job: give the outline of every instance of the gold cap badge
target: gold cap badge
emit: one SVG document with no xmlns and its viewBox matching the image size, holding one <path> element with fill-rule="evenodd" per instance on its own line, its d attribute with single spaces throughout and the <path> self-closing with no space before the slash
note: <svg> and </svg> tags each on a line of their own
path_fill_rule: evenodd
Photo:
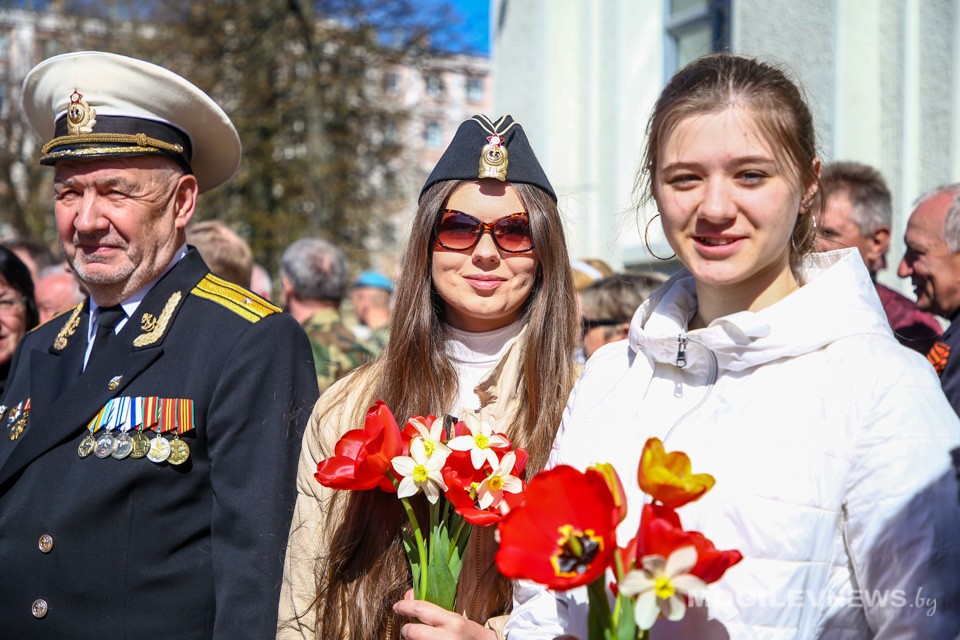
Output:
<svg viewBox="0 0 960 640">
<path fill-rule="evenodd" d="M 96 111 L 83 99 L 83 95 L 76 90 L 74 90 L 70 97 L 70 101 L 67 111 L 67 130 L 69 135 L 73 135 L 88 134 L 93 132 L 93 128 L 96 123 Z"/>
</svg>

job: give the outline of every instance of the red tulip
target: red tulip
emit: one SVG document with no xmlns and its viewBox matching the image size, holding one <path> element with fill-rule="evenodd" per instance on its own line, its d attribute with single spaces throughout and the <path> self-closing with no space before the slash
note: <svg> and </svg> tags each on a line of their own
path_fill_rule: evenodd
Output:
<svg viewBox="0 0 960 640">
<path fill-rule="evenodd" d="M 443 473 L 444 480 L 448 488 L 445 494 L 457 512 L 469 523 L 480 526 L 486 526 L 498 523 L 510 511 L 520 506 L 525 498 L 525 492 L 516 493 L 504 492 L 503 501 L 498 505 L 492 505 L 486 509 L 479 509 L 477 503 L 477 490 L 480 483 L 486 477 L 487 465 L 480 471 L 474 470 L 470 461 L 469 453 L 462 453 L 455 468 L 450 465 L 451 460 L 458 452 L 453 452 L 448 458 Z M 521 477 L 528 458 L 525 450 L 517 449 L 512 475 Z M 463 473 L 470 474 L 464 480 Z"/>
<path fill-rule="evenodd" d="M 698 577 L 708 584 L 720 579 L 727 569 L 738 563 L 742 558 L 742 554 L 736 550 L 719 551 L 701 532 L 683 530 L 678 515 L 673 509 L 660 505 L 648 504 L 643 507 L 641 523 L 636 542 L 636 558 L 642 558 L 653 554 L 667 559 L 673 551 L 683 546 L 693 546 L 697 553 L 697 562 L 689 573 Z"/>
<path fill-rule="evenodd" d="M 320 484 L 336 489 L 366 490 L 378 487 L 387 492 L 397 492 L 390 474 L 392 458 L 406 454 L 410 438 L 402 434 L 391 411 L 381 400 L 367 411 L 364 429 L 350 430 L 342 436 L 335 446 L 334 455 L 318 463 L 315 477 Z"/>
<path fill-rule="evenodd" d="M 498 526 L 500 545 L 495 558 L 498 569 L 505 576 L 512 579 L 529 579 L 553 589 L 564 590 L 590 583 L 602 575 L 610 564 L 616 545 L 615 531 L 618 520 L 618 509 L 604 475 L 594 470 L 582 473 L 569 466 L 560 466 L 536 475 L 528 485 L 525 503 L 507 514 Z"/>
</svg>

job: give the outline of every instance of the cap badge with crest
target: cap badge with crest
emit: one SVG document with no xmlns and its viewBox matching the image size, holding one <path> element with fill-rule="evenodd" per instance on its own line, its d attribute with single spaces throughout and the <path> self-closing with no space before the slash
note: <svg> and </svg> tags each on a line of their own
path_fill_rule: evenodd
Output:
<svg viewBox="0 0 960 640">
<path fill-rule="evenodd" d="M 488 143 L 482 147 L 479 162 L 478 179 L 489 178 L 506 181 L 509 158 L 503 135 L 518 123 L 512 121 L 504 127 L 503 124 L 507 117 L 502 118 L 495 124 L 484 115 L 470 117 L 472 121 L 477 122 L 484 131 L 490 134 L 487 138 Z"/>
<path fill-rule="evenodd" d="M 96 113 L 95 109 L 91 108 L 87 102 L 82 99 L 84 95 L 75 90 L 70 96 L 70 100 L 67 112 L 67 130 L 70 135 L 75 135 L 88 134 L 93 132 L 93 128 L 96 124 Z"/>
</svg>

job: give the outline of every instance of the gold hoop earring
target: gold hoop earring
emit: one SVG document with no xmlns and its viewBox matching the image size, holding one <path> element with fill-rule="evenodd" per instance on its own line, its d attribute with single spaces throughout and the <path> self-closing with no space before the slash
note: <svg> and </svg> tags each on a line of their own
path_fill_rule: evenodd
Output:
<svg viewBox="0 0 960 640">
<path fill-rule="evenodd" d="M 675 253 L 669 257 L 664 258 L 655 254 L 649 243 L 648 236 L 650 224 L 661 215 L 659 212 L 646 223 L 644 233 L 644 243 L 647 250 L 655 259 L 662 261 L 668 261 L 677 257 Z"/>
</svg>

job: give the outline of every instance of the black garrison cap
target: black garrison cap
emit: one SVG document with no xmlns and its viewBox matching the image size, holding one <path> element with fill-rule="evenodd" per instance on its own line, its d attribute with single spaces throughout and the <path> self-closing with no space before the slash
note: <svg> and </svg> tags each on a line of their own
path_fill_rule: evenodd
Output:
<svg viewBox="0 0 960 640">
<path fill-rule="evenodd" d="M 437 182 L 448 180 L 472 180 L 490 178 L 517 183 L 527 183 L 543 189 L 556 203 L 557 197 L 531 147 L 520 124 L 507 115 L 494 122 L 484 115 L 476 115 L 461 124 L 452 140 L 425 183 L 420 194 L 420 200 L 426 191 Z"/>
</svg>

